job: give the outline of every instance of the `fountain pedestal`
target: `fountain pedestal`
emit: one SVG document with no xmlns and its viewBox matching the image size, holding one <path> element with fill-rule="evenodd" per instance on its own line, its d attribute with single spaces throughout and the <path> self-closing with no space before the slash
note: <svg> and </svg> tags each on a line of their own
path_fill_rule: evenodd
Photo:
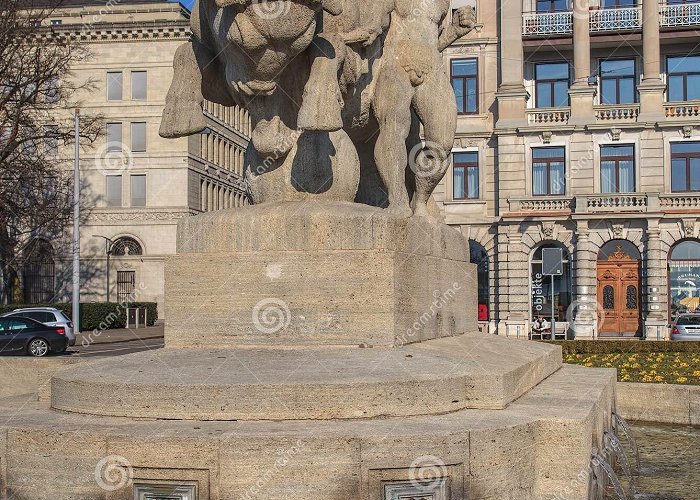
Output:
<svg viewBox="0 0 700 500">
<path fill-rule="evenodd" d="M 51 406 L 6 401 L 0 408 L 5 430 L 0 446 L 6 488 L 24 498 L 80 498 L 131 499 L 136 485 L 183 483 L 196 486 L 199 499 L 382 500 L 390 498 L 469 499 L 588 498 L 591 450 L 602 446 L 604 431 L 611 429 L 615 371 L 562 366 L 560 348 L 476 333 L 475 268 L 469 263 L 468 244 L 456 230 L 421 218 L 397 218 L 379 209 L 342 204 L 289 203 L 282 206 L 258 206 L 195 217 L 181 222 L 177 255 L 167 262 L 167 348 L 88 364 L 62 371 L 52 379 Z M 124 482 L 106 490 L 94 477 L 105 459 Z M 260 316 L 260 303 L 275 305 L 276 310 Z"/>
</svg>

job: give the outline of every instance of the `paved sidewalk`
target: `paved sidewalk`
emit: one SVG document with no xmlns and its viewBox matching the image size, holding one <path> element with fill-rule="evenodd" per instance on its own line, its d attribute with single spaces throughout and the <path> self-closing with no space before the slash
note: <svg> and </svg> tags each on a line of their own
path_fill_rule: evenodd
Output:
<svg viewBox="0 0 700 500">
<path fill-rule="evenodd" d="M 128 328 L 107 330 L 94 332 L 95 331 L 83 331 L 76 335 L 76 347 L 88 344 L 107 344 L 128 342 L 140 340 L 158 339 L 164 337 L 164 324 L 161 322 L 151 327 L 135 329 Z"/>
</svg>

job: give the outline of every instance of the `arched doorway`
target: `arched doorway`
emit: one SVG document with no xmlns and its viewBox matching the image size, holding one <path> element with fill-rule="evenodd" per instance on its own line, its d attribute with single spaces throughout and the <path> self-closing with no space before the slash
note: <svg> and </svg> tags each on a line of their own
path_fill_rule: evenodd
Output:
<svg viewBox="0 0 700 500">
<path fill-rule="evenodd" d="M 478 286 L 477 290 L 478 312 L 478 321 L 489 321 L 490 317 L 490 297 L 489 274 L 489 258 L 486 249 L 480 244 L 473 240 L 469 240 L 470 254 L 470 262 L 477 265 L 477 276 Z"/>
<path fill-rule="evenodd" d="M 34 239 L 24 250 L 23 282 L 24 286 L 24 301 L 28 304 L 33 304 L 50 303 L 54 301 L 55 295 L 55 269 L 54 252 L 50 243 L 43 239 Z"/>
<path fill-rule="evenodd" d="M 603 316 L 599 322 L 599 336 L 637 336 L 641 334 L 641 255 L 637 247 L 627 240 L 611 240 L 601 247 L 598 257 L 597 268 L 597 292 L 598 302 L 602 305 Z"/>
<path fill-rule="evenodd" d="M 563 325 L 567 321 L 566 312 L 571 303 L 572 292 L 570 262 L 570 257 L 566 248 L 558 242 L 546 242 L 537 247 L 533 252 L 530 265 L 531 303 L 531 320 L 541 315 L 549 320 L 553 317 L 558 324 Z M 563 275 L 551 277 L 542 273 L 542 251 L 546 248 L 562 248 L 562 264 Z M 556 332 L 561 333 L 560 328 L 556 326 Z"/>
<path fill-rule="evenodd" d="M 678 314 L 697 311 L 700 307 L 700 242 L 693 240 L 683 240 L 674 246 L 668 256 L 669 311 L 671 318 L 675 318 Z"/>
</svg>

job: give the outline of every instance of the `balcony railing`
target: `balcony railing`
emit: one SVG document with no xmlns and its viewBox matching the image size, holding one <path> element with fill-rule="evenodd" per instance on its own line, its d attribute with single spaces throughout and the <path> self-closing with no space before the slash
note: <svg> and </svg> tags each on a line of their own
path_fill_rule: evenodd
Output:
<svg viewBox="0 0 700 500">
<path fill-rule="evenodd" d="M 687 4 L 660 5 L 660 27 L 694 26 L 700 25 L 700 3 L 685 3 Z"/>
<path fill-rule="evenodd" d="M 700 102 L 694 103 L 664 103 L 664 113 L 666 118 L 677 119 L 683 119 L 696 118 L 700 117 Z"/>
<path fill-rule="evenodd" d="M 624 214 L 628 213 L 667 212 L 675 212 L 696 211 L 700 210 L 700 193 L 669 193 L 665 194 L 651 193 L 638 193 L 620 194 L 612 193 L 610 194 L 582 195 L 573 197 L 551 198 L 541 198 L 537 197 L 525 198 L 508 198 L 509 210 L 513 215 L 518 213 L 547 212 L 572 212 L 576 214 L 615 213 Z"/>
<path fill-rule="evenodd" d="M 571 212 L 573 209 L 573 198 L 549 198 L 542 197 L 538 198 L 512 198 L 508 199 L 509 205 L 509 210 L 512 212 Z"/>
<path fill-rule="evenodd" d="M 590 16 L 589 23 L 591 32 L 611 31 L 632 30 L 637 30 L 641 28 L 642 13 L 641 6 L 635 7 L 600 9 L 590 11 Z"/>
<path fill-rule="evenodd" d="M 700 195 L 691 195 L 674 194 L 672 195 L 661 195 L 659 199 L 660 206 L 664 210 L 680 210 L 691 209 L 695 210 L 700 209 Z"/>
<path fill-rule="evenodd" d="M 612 122 L 635 122 L 639 114 L 639 104 L 622 104 L 618 105 L 603 105 L 595 106 L 595 115 L 597 121 L 609 123 Z"/>
<path fill-rule="evenodd" d="M 573 12 L 554 12 L 552 13 L 525 13 L 523 16 L 523 35 L 528 36 L 544 36 L 570 34 L 573 30 Z"/>
<path fill-rule="evenodd" d="M 533 125 L 566 124 L 568 122 L 570 115 L 570 108 L 540 108 L 527 110 L 528 124 Z"/>
</svg>

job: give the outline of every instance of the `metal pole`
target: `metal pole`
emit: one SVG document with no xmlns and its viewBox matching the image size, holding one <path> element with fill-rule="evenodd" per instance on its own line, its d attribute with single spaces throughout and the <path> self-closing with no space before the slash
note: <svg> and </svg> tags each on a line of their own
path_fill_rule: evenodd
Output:
<svg viewBox="0 0 700 500">
<path fill-rule="evenodd" d="M 554 274 L 550 275 L 551 281 L 551 314 L 552 312 L 551 319 L 552 319 L 551 324 L 551 340 L 556 340 L 555 335 L 555 322 L 554 303 L 554 299 L 555 295 L 554 290 Z"/>
<path fill-rule="evenodd" d="M 74 186 L 73 200 L 74 204 L 73 219 L 73 258 L 72 291 L 72 318 L 75 333 L 80 332 L 80 178 L 79 163 L 80 159 L 79 152 L 79 134 L 80 120 L 79 109 L 76 109 L 74 116 L 75 151 L 74 168 Z"/>
<path fill-rule="evenodd" d="M 107 267 L 107 274 L 106 278 L 107 286 L 107 303 L 111 302 L 110 301 L 110 265 L 111 247 L 109 241 L 106 241 L 106 245 L 110 246 L 110 247 L 107 251 L 107 259 L 106 263 Z"/>
</svg>

